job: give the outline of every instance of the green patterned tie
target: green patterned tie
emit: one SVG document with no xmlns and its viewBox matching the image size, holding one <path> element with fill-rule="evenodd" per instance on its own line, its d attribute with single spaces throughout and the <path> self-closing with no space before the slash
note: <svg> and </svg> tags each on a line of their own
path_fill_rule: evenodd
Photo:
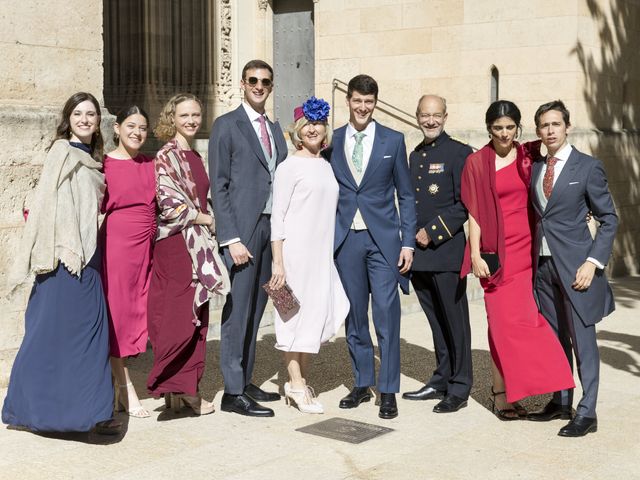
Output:
<svg viewBox="0 0 640 480">
<path fill-rule="evenodd" d="M 354 148 L 352 155 L 352 162 L 357 173 L 362 173 L 363 159 L 363 146 L 362 142 L 366 134 L 362 132 L 358 132 L 354 134 L 355 142 L 356 142 Z"/>
</svg>

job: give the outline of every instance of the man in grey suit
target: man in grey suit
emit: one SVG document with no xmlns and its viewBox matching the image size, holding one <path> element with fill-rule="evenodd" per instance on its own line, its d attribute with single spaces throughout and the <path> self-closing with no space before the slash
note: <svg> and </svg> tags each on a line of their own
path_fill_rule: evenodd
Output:
<svg viewBox="0 0 640 480">
<path fill-rule="evenodd" d="M 538 260 L 534 283 L 534 292 L 540 310 L 556 332 L 571 364 L 574 352 L 584 394 L 577 405 L 575 417 L 571 418 L 573 390 L 554 393 L 553 398 L 542 411 L 530 414 L 530 420 L 545 421 L 560 418 L 572 420 L 558 431 L 560 436 L 573 437 L 583 436 L 597 430 L 596 406 L 599 380 L 599 354 L 596 339 L 595 324 L 614 310 L 614 298 L 603 270 L 612 252 L 618 220 L 602 164 L 599 160 L 580 152 L 568 143 L 567 134 L 570 124 L 569 112 L 560 100 L 541 105 L 535 114 L 536 132 L 549 151 L 546 158 L 534 164 L 531 185 L 531 193 L 536 216 L 534 248 Z M 590 210 L 600 225 L 593 238 L 585 219 Z"/>
<path fill-rule="evenodd" d="M 254 364 L 257 332 L 268 299 L 262 286 L 271 276 L 270 222 L 273 177 L 276 167 L 287 155 L 287 146 L 279 124 L 270 122 L 265 113 L 265 105 L 273 86 L 273 70 L 265 61 L 252 60 L 243 67 L 241 85 L 245 101 L 236 109 L 218 118 L 213 124 L 209 144 L 209 167 L 213 205 L 217 237 L 230 274 L 231 288 L 222 312 L 220 361 L 225 387 L 221 405 L 221 410 L 251 416 L 274 416 L 273 410 L 262 406 L 256 402 L 277 400 L 281 397 L 276 393 L 265 392 L 251 382 Z"/>
</svg>

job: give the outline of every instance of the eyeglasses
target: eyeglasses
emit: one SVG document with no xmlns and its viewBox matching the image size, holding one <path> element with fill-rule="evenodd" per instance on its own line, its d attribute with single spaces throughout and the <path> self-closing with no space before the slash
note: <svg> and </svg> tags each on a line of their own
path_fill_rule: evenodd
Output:
<svg viewBox="0 0 640 480">
<path fill-rule="evenodd" d="M 272 80 L 268 78 L 260 78 L 254 77 L 252 76 L 243 81 L 253 87 L 257 85 L 259 81 L 263 87 L 268 88 L 272 86 L 273 84 Z"/>
</svg>

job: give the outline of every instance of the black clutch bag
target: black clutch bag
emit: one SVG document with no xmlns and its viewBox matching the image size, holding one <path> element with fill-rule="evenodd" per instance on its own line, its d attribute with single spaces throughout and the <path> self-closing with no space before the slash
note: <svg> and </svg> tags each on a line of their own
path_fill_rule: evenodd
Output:
<svg viewBox="0 0 640 480">
<path fill-rule="evenodd" d="M 497 253 L 480 253 L 481 257 L 487 264 L 491 275 L 495 274 L 495 273 L 500 267 L 500 263 L 499 258 Z"/>
<path fill-rule="evenodd" d="M 282 287 L 278 289 L 272 289 L 267 282 L 263 287 L 271 299 L 274 306 L 278 312 L 282 320 L 285 321 L 289 320 L 300 308 L 300 304 L 297 298 L 296 298 L 288 284 L 286 284 Z"/>
</svg>

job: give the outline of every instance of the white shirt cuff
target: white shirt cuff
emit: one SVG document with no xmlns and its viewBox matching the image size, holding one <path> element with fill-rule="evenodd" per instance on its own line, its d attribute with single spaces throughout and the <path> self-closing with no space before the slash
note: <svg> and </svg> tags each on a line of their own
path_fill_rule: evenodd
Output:
<svg viewBox="0 0 640 480">
<path fill-rule="evenodd" d="M 588 257 L 587 260 L 588 261 L 594 264 L 599 269 L 604 269 L 605 267 L 604 265 L 594 258 L 592 257 Z"/>
<path fill-rule="evenodd" d="M 239 238 L 234 238 L 225 242 L 220 243 L 219 246 L 222 247 L 228 246 L 234 243 L 240 242 L 240 238 L 238 237 Z"/>
</svg>

